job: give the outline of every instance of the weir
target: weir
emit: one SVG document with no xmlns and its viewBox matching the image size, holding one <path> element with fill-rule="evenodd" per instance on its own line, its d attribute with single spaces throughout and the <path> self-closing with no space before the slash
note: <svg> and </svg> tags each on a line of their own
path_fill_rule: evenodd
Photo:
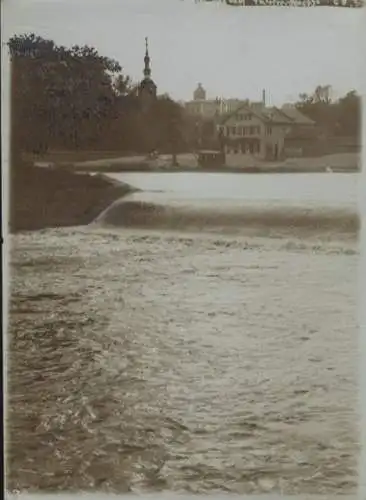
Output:
<svg viewBox="0 0 366 500">
<path fill-rule="evenodd" d="M 270 231 L 283 229 L 288 234 L 292 232 L 296 235 L 300 232 L 311 234 L 331 233 L 335 237 L 343 234 L 356 236 L 359 228 L 359 218 L 356 210 L 351 207 L 323 206 L 299 204 L 285 204 L 275 201 L 263 202 L 238 199 L 199 198 L 194 196 L 188 197 L 183 193 L 155 192 L 137 192 L 122 198 L 113 203 L 96 219 L 95 223 L 106 226 L 175 230 L 184 231 L 239 233 L 248 229 L 266 230 Z"/>
</svg>

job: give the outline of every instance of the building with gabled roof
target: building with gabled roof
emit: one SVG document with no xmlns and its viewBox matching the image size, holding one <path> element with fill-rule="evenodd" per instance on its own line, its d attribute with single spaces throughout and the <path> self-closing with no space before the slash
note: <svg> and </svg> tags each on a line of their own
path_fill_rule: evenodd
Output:
<svg viewBox="0 0 366 500">
<path fill-rule="evenodd" d="M 297 125 L 306 126 L 311 126 L 311 127 L 315 125 L 315 122 L 308 117 L 301 113 L 296 106 L 297 105 L 291 104 L 284 104 L 281 109 L 287 116 L 291 118 L 295 121 Z"/>
<path fill-rule="evenodd" d="M 285 138 L 295 129 L 304 123 L 308 126 L 314 127 L 314 123 L 296 111 L 289 111 L 275 107 L 266 107 L 264 103 L 245 104 L 240 106 L 232 112 L 224 115 L 218 120 L 218 128 L 221 146 L 225 153 L 228 159 L 233 155 L 239 156 L 248 155 L 264 160 L 279 160 L 285 158 Z"/>
<path fill-rule="evenodd" d="M 295 105 L 291 104 L 287 104 L 282 107 L 283 112 L 294 120 L 294 124 L 292 127 L 290 132 L 285 136 L 284 147 L 286 155 L 291 156 L 302 156 L 318 150 L 321 144 L 323 132 L 312 119 L 306 116 L 297 109 Z"/>
</svg>

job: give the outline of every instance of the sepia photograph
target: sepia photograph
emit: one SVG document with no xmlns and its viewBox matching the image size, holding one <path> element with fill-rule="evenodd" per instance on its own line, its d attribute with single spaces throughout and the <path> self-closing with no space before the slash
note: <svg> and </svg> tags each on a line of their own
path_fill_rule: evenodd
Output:
<svg viewBox="0 0 366 500">
<path fill-rule="evenodd" d="M 15 0 L 3 2 L 3 76 L 7 74 L 9 119 L 9 152 L 4 175 L 9 204 L 2 210 L 9 265 L 7 274 L 5 459 L 6 491 L 10 494 L 35 493 L 309 495 L 323 495 L 327 498 L 354 498 L 359 489 L 361 443 L 359 331 L 361 124 L 363 11 L 356 2 L 314 2 L 314 8 L 284 7 L 234 1 L 162 0 Z"/>
</svg>

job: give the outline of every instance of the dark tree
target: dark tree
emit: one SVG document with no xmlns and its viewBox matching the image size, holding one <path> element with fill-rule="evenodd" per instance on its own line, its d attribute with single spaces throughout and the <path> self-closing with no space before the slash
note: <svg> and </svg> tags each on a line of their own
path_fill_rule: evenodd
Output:
<svg viewBox="0 0 366 500">
<path fill-rule="evenodd" d="M 53 41 L 32 34 L 12 37 L 8 43 L 12 65 L 12 127 L 13 141 L 19 149 L 37 152 L 44 152 L 50 147 L 78 148 L 96 140 L 105 122 L 112 117 L 114 106 L 118 97 L 114 84 L 114 75 L 120 75 L 119 86 L 122 78 L 120 64 L 113 60 L 102 56 L 93 48 L 74 46 L 70 49 L 56 45 Z"/>
</svg>

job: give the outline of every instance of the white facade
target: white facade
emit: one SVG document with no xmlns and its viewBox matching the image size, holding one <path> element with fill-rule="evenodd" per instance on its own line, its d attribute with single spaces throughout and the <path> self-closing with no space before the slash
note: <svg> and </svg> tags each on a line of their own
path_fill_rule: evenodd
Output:
<svg viewBox="0 0 366 500">
<path fill-rule="evenodd" d="M 283 156 L 284 150 L 284 140 L 287 134 L 291 131 L 292 125 L 292 120 L 284 115 L 278 110 L 274 108 L 265 108 L 263 105 L 261 111 L 256 111 L 254 107 L 250 106 L 242 106 L 221 121 L 219 128 L 223 141 L 226 155 L 251 156 L 261 159 L 279 159 Z"/>
</svg>

